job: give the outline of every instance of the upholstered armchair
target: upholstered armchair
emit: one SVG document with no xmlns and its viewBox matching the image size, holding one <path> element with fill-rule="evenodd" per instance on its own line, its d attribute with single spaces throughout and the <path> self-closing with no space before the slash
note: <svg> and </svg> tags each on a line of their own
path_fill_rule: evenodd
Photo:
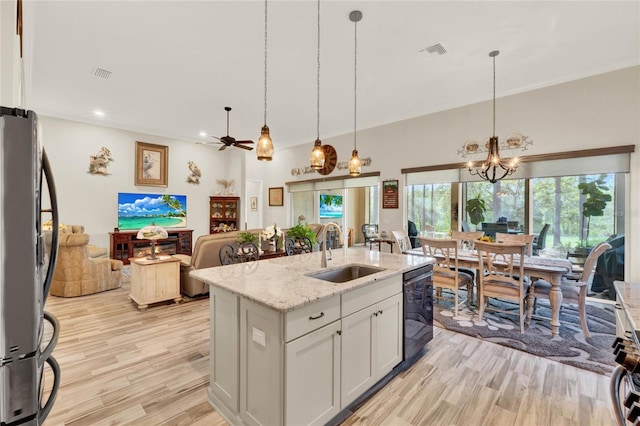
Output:
<svg viewBox="0 0 640 426">
<path fill-rule="evenodd" d="M 72 297 L 96 293 L 121 287 L 122 279 L 122 262 L 118 260 L 90 257 L 89 250 L 89 235 L 82 232 L 64 232 L 59 234 L 59 246 L 57 262 L 50 291 L 53 296 Z"/>
</svg>

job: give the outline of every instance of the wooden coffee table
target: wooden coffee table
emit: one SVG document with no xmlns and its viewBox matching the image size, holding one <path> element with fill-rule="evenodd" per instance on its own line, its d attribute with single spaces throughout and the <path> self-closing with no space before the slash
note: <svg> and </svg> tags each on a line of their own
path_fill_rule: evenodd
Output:
<svg viewBox="0 0 640 426">
<path fill-rule="evenodd" d="M 394 240 L 389 238 L 384 238 L 378 237 L 380 238 L 373 238 L 369 240 L 370 247 L 370 251 L 372 249 L 372 245 L 375 243 L 379 244 L 378 245 L 378 250 L 381 251 L 381 243 L 388 243 L 390 246 L 391 253 L 393 253 L 393 248 Z"/>
</svg>

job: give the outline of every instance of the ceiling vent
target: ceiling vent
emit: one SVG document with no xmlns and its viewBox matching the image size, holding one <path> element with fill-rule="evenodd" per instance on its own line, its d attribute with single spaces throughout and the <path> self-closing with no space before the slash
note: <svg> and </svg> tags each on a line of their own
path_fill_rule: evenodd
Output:
<svg viewBox="0 0 640 426">
<path fill-rule="evenodd" d="M 429 54 L 430 55 L 443 55 L 447 53 L 447 51 L 442 44 L 438 43 L 431 46 L 429 46 L 419 51 L 420 52 L 425 52 Z"/>
<path fill-rule="evenodd" d="M 93 75 L 99 78 L 105 79 L 109 79 L 112 73 L 113 72 L 97 67 L 93 69 Z"/>
</svg>

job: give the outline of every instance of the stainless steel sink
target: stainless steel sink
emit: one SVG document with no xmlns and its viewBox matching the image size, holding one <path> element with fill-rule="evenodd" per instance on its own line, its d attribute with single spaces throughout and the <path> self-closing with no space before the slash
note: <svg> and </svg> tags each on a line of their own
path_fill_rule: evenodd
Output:
<svg viewBox="0 0 640 426">
<path fill-rule="evenodd" d="M 348 265 L 335 269 L 307 274 L 309 277 L 331 282 L 336 283 L 343 283 L 379 272 L 386 270 L 385 268 L 352 264 L 353 265 Z"/>
</svg>

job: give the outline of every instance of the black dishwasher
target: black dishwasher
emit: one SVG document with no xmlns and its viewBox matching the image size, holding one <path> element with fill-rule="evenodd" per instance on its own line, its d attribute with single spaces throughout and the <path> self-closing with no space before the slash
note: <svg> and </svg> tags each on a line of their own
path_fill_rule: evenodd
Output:
<svg viewBox="0 0 640 426">
<path fill-rule="evenodd" d="M 411 364 L 417 360 L 422 354 L 425 346 L 433 337 L 433 297 L 432 274 L 432 265 L 426 265 L 405 273 L 403 277 L 404 311 L 404 357 L 405 363 Z"/>
</svg>

